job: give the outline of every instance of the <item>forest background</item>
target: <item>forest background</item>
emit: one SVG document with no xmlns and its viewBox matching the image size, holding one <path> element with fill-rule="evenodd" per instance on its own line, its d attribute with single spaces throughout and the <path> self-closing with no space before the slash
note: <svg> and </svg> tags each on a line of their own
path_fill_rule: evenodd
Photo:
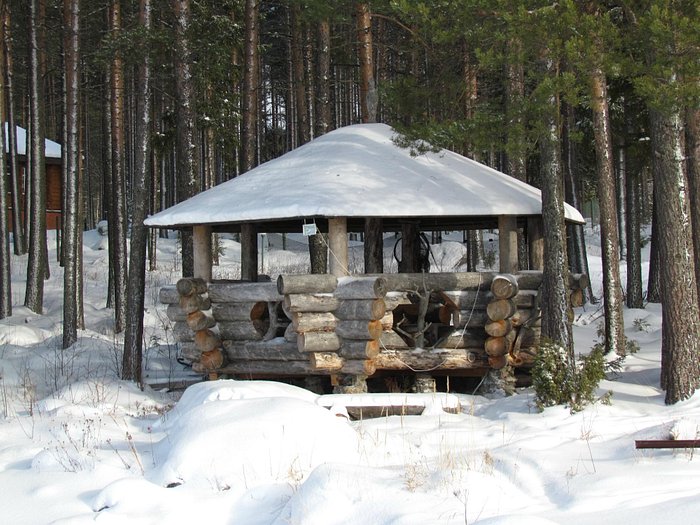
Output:
<svg viewBox="0 0 700 525">
<path fill-rule="evenodd" d="M 566 271 L 586 272 L 581 228 L 563 226 L 563 199 L 580 208 L 583 202 L 598 202 L 604 275 L 605 350 L 625 354 L 622 306 L 643 307 L 645 301 L 663 302 L 662 384 L 670 404 L 690 396 L 700 384 L 700 311 L 698 305 L 700 278 L 700 131 L 699 87 L 700 8 L 695 1 L 487 1 L 481 0 L 338 2 L 305 1 L 120 0 L 2 0 L 1 112 L 8 122 L 9 155 L 0 162 L 0 236 L 9 241 L 0 243 L 0 319 L 11 315 L 10 251 L 29 254 L 24 305 L 40 314 L 48 269 L 45 214 L 31 211 L 46 209 L 43 137 L 63 144 L 63 214 L 60 257 L 64 268 L 63 347 L 72 346 L 82 323 L 81 233 L 107 218 L 111 250 L 107 305 L 115 309 L 115 331 L 124 333 L 123 378 L 140 380 L 145 270 L 154 267 L 158 232 L 143 228 L 144 217 L 286 152 L 334 128 L 358 122 L 386 122 L 403 133 L 407 144 L 419 138 L 474 158 L 542 189 L 545 243 L 544 334 L 572 352 L 563 282 Z M 29 129 L 25 180 L 17 169 L 15 123 Z M 650 240 L 652 252 L 647 291 L 642 289 L 640 246 Z M 20 210 L 19 199 L 26 199 L 27 223 L 9 235 L 9 209 Z M 465 232 L 474 270 L 479 262 L 479 233 Z M 311 239 L 312 269 L 323 272 L 322 241 Z M 192 248 L 186 232 L 182 236 L 183 273 L 191 272 Z M 619 271 L 619 260 L 627 260 L 627 279 L 624 291 Z M 640 238 L 644 223 L 651 223 L 651 239 Z"/>
</svg>

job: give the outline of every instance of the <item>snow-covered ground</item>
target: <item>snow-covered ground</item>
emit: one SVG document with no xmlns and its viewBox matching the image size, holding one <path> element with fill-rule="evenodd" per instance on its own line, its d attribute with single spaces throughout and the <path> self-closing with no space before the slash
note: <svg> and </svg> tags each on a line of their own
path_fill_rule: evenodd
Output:
<svg viewBox="0 0 700 525">
<path fill-rule="evenodd" d="M 85 308 L 87 329 L 73 349 L 60 351 L 62 270 L 54 264 L 46 289 L 45 314 L 40 316 L 22 308 L 26 258 L 13 258 L 13 316 L 0 322 L 0 522 L 10 524 L 83 523 L 131 524 L 192 523 L 260 525 L 405 524 L 624 524 L 697 523 L 700 512 L 700 463 L 691 450 L 635 451 L 634 439 L 696 438 L 700 427 L 700 395 L 671 407 L 664 406 L 659 383 L 661 309 L 656 305 L 626 312 L 627 336 L 639 342 L 640 352 L 628 358 L 619 377 L 601 384 L 601 392 L 613 391 L 612 406 L 597 404 L 573 415 L 563 406 L 537 412 L 531 389 L 522 389 L 515 396 L 458 394 L 462 411 L 456 415 L 433 409 L 420 416 L 396 416 L 352 422 L 318 405 L 316 395 L 294 387 L 268 382 L 217 381 L 193 385 L 180 398 L 150 389 L 142 393 L 132 384 L 116 380 L 121 343 L 111 332 L 111 311 L 104 309 L 107 260 L 103 238 L 90 231 L 85 238 Z M 159 285 L 175 282 L 178 274 L 176 242 L 160 241 L 159 270 L 149 275 L 146 318 L 147 371 L 150 382 L 162 382 L 188 375 L 174 360 L 164 308 L 155 304 Z M 584 353 L 594 344 L 602 311 L 591 305 L 576 311 L 576 350 Z M 265 253 L 269 273 L 303 268 L 304 257 L 275 247 Z M 443 270 L 450 270 L 462 255 L 457 243 L 434 249 Z M 219 275 L 236 274 L 236 243 L 224 239 L 225 253 Z M 591 249 L 590 263 L 593 283 L 600 293 L 600 260 Z"/>
</svg>

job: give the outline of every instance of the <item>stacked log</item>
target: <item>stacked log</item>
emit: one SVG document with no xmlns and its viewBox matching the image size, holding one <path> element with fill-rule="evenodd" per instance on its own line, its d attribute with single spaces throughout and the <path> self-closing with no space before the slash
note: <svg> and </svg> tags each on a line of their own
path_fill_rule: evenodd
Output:
<svg viewBox="0 0 700 525">
<path fill-rule="evenodd" d="M 282 306 L 283 297 L 278 293 L 275 283 L 266 282 L 254 283 L 241 283 L 221 282 L 209 284 L 209 297 L 212 303 L 212 313 L 218 324 L 221 335 L 224 340 L 241 341 L 267 341 L 283 335 L 289 321 L 282 311 Z"/>
<path fill-rule="evenodd" d="M 375 276 L 368 275 L 338 278 L 331 275 L 284 275 L 274 283 L 213 282 L 208 285 L 201 280 L 184 278 L 176 287 L 162 288 L 159 299 L 167 305 L 167 315 L 173 322 L 173 333 L 181 344 L 181 354 L 196 362 L 201 370 L 217 369 L 217 359 L 202 359 L 205 352 L 222 352 L 230 362 L 225 371 L 238 374 L 274 375 L 330 375 L 362 377 L 372 375 L 377 369 L 396 370 L 451 370 L 530 365 L 540 339 L 539 290 L 542 280 L 542 272 L 521 272 L 517 274 L 475 273 L 449 274 L 406 274 Z M 579 304 L 588 281 L 586 276 L 572 274 L 570 284 L 572 306 Z"/>
<path fill-rule="evenodd" d="M 211 371 L 221 367 L 224 363 L 225 359 L 222 342 L 219 334 L 212 329 L 216 326 L 216 321 L 208 312 L 211 307 L 207 284 L 204 280 L 197 278 L 185 278 L 178 281 L 175 288 L 177 295 L 177 303 L 173 302 L 175 295 L 172 290 L 161 290 L 161 302 L 169 301 L 167 312 L 168 318 L 174 321 L 173 332 L 178 341 L 182 342 L 181 356 L 192 363 L 193 370 L 203 373 Z"/>
<path fill-rule="evenodd" d="M 387 293 L 386 279 L 380 277 L 346 277 L 339 280 L 334 296 L 340 302 L 333 315 L 338 319 L 335 329 L 340 345 L 338 354 L 342 359 L 341 373 L 356 376 L 371 376 L 376 370 L 375 360 L 380 352 L 380 339 L 384 331 L 382 320 L 386 313 L 386 305 L 384 298 Z"/>
</svg>

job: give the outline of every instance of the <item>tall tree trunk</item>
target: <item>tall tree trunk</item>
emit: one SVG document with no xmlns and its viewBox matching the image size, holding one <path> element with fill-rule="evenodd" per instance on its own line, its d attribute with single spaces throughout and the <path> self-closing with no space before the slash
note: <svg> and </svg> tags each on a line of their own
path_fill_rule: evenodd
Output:
<svg viewBox="0 0 700 525">
<path fill-rule="evenodd" d="M 692 234 L 690 220 L 690 204 L 687 181 L 683 168 L 682 121 L 678 109 L 665 113 L 651 108 L 650 115 L 654 178 L 656 186 L 658 233 L 660 257 L 664 263 L 660 266 L 663 321 L 661 372 L 661 385 L 666 391 L 666 404 L 672 404 L 690 397 L 700 385 L 700 312 L 695 274 Z"/>
<path fill-rule="evenodd" d="M 658 215 L 659 215 L 659 206 L 658 202 L 661 197 L 658 194 L 657 184 L 654 183 L 653 193 L 652 216 L 649 266 L 647 284 L 647 293 L 646 298 L 648 302 L 659 303 L 662 301 L 661 279 L 661 258 L 659 245 L 660 243 L 660 235 Z"/>
<path fill-rule="evenodd" d="M 376 83 L 374 76 L 374 67 L 372 37 L 372 25 L 370 7 L 368 3 L 363 2 L 356 4 L 355 8 L 359 47 L 358 52 L 360 68 L 360 97 L 361 119 L 363 123 L 371 123 L 376 122 L 378 99 Z"/>
<path fill-rule="evenodd" d="M 0 73 L 0 144 L 3 148 L 0 158 L 0 320 L 12 315 L 11 277 L 10 266 L 9 233 L 9 221 L 7 201 L 8 196 L 6 155 L 4 154 L 5 136 L 5 75 Z M 6 66 L 4 53 L 0 53 L 0 71 L 4 72 Z M 0 16 L 4 16 L 7 7 L 4 0 L 0 0 Z M 4 23 L 0 28 L 0 38 L 4 43 Z M 15 232 L 19 225 L 15 223 Z"/>
<path fill-rule="evenodd" d="M 256 151 L 256 136 L 258 109 L 257 92 L 258 94 L 257 74 L 259 63 L 258 43 L 259 45 L 259 7 L 258 0 L 245 0 L 245 28 L 244 61 L 243 83 L 241 91 L 242 111 L 241 146 L 241 171 L 245 172 L 255 167 Z"/>
<path fill-rule="evenodd" d="M 617 159 L 615 173 L 615 178 L 617 203 L 616 203 L 620 260 L 626 260 L 627 254 L 627 228 L 626 224 L 627 220 L 626 189 L 626 180 L 628 176 L 628 160 L 626 156 L 626 150 L 624 142 L 617 145 Z"/>
<path fill-rule="evenodd" d="M 571 325 L 569 318 L 570 305 L 568 290 L 568 266 L 565 239 L 563 178 L 561 172 L 559 122 L 558 124 L 559 104 L 558 97 L 553 94 L 550 98 L 550 110 L 546 117 L 547 131 L 539 138 L 540 151 L 542 194 L 542 207 L 544 250 L 544 264 L 542 290 L 542 336 L 563 347 L 569 354 L 573 356 L 573 341 Z M 552 77 L 557 74 L 556 66 L 550 59 L 546 59 L 544 69 L 547 76 Z"/>
<path fill-rule="evenodd" d="M 303 36 L 304 32 L 301 17 L 301 9 L 299 3 L 293 1 L 290 6 L 291 44 L 291 59 L 294 91 L 296 123 L 297 131 L 297 145 L 302 145 L 310 141 L 311 133 L 309 119 L 309 111 L 306 94 L 307 90 L 305 79 L 305 71 L 303 47 Z"/>
<path fill-rule="evenodd" d="M 118 49 L 112 59 L 110 68 L 111 74 L 110 93 L 111 133 L 111 162 L 112 166 L 111 195 L 111 203 L 109 223 L 110 247 L 110 257 L 113 262 L 114 300 L 115 320 L 115 332 L 120 334 L 124 329 L 126 310 L 127 275 L 127 257 L 126 238 L 127 234 L 125 164 L 124 96 L 125 88 L 123 59 Z M 114 38 L 118 38 L 121 32 L 121 8 L 119 0 L 114 0 L 110 6 L 110 31 Z"/>
<path fill-rule="evenodd" d="M 374 74 L 374 67 L 372 29 L 372 23 L 369 3 L 357 3 L 355 9 L 358 39 L 358 51 L 360 78 L 360 99 L 361 121 L 365 123 L 373 123 L 377 121 L 378 94 Z M 383 222 L 381 218 L 365 218 L 364 231 L 364 255 L 365 273 L 383 273 Z"/>
<path fill-rule="evenodd" d="M 173 0 L 173 8 L 176 19 L 176 44 L 177 52 L 175 58 L 175 80 L 177 107 L 176 115 L 177 121 L 177 131 L 176 135 L 177 149 L 178 196 L 181 201 L 193 196 L 201 190 L 200 175 L 198 164 L 199 157 L 196 143 L 193 82 L 191 70 L 191 55 L 188 31 L 190 20 L 190 0 Z M 182 270 L 183 276 L 192 276 L 194 269 L 194 258 L 192 240 L 192 231 L 182 229 L 181 234 L 182 258 Z"/>
<path fill-rule="evenodd" d="M 571 134 L 575 129 L 574 111 L 572 105 L 566 104 L 563 112 L 565 121 L 562 127 L 563 158 L 563 171 L 565 179 L 565 201 L 577 209 L 582 209 L 583 204 L 580 196 L 581 192 L 581 186 L 575 142 L 571 140 Z M 567 226 L 567 250 L 570 268 L 579 273 L 590 274 L 583 225 L 573 224 Z M 584 293 L 587 300 L 593 303 L 599 302 L 594 296 L 590 282 Z"/>
<path fill-rule="evenodd" d="M 242 113 L 241 146 L 241 171 L 245 172 L 255 167 L 257 159 L 257 147 L 259 104 L 259 71 L 260 63 L 258 47 L 259 43 L 259 5 L 258 0 L 245 0 L 245 31 L 243 83 L 241 95 Z M 253 226 L 247 224 L 242 226 L 241 237 L 241 279 L 257 280 L 257 234 Z"/>
<path fill-rule="evenodd" d="M 600 67 L 595 67 L 590 74 L 591 98 L 598 179 L 597 192 L 600 210 L 601 246 L 603 270 L 603 287 L 605 318 L 605 352 L 613 352 L 624 356 L 625 350 L 624 322 L 622 312 L 621 282 L 619 268 L 619 249 L 618 228 L 616 211 L 615 186 L 612 152 L 612 143 L 605 74 Z"/>
<path fill-rule="evenodd" d="M 695 266 L 696 282 L 698 286 L 698 294 L 700 298 L 700 109 L 690 107 L 686 109 L 686 116 L 685 120 L 686 128 L 686 134 L 687 168 L 689 188 L 692 231 L 693 244 L 695 257 Z"/>
<path fill-rule="evenodd" d="M 25 297 L 25 306 L 36 313 L 42 313 L 44 289 L 44 279 L 47 273 L 46 218 L 46 184 L 44 139 L 45 133 L 43 87 L 41 65 L 44 25 L 42 0 L 30 0 L 30 26 L 29 87 L 30 91 L 29 96 L 30 129 L 29 136 L 30 147 L 27 156 L 30 167 L 29 178 L 31 182 L 26 189 L 30 196 L 30 213 L 28 217 L 29 234 L 27 278 Z"/>
<path fill-rule="evenodd" d="M 318 23 L 317 32 L 316 77 L 315 87 L 316 91 L 315 104 L 316 111 L 315 126 L 315 135 L 320 136 L 332 129 L 330 97 L 330 69 L 331 60 L 330 22 L 325 19 Z M 315 274 L 324 274 L 328 272 L 328 243 L 327 234 L 319 233 L 309 237 L 309 248 L 311 267 L 311 272 Z"/>
<path fill-rule="evenodd" d="M 102 111 L 104 142 L 102 161 L 103 167 L 104 179 L 102 187 L 102 213 L 100 217 L 108 221 L 108 242 L 110 253 L 108 260 L 108 277 L 106 304 L 106 308 L 114 308 L 114 259 L 111 255 L 112 247 L 111 243 L 114 238 L 111 222 L 112 220 L 112 209 L 114 204 L 112 201 L 113 172 L 112 167 L 112 116 L 111 101 L 112 85 L 111 73 L 108 67 L 105 73 L 105 77 L 104 81 L 105 87 L 102 95 L 103 111 Z M 108 26 L 109 24 L 109 13 L 108 15 Z"/>
<path fill-rule="evenodd" d="M 149 168 L 150 147 L 151 97 L 151 83 L 150 56 L 147 50 L 141 59 L 138 71 L 137 87 L 135 143 L 134 160 L 134 179 L 132 213 L 131 249 L 129 263 L 130 285 L 127 296 L 127 317 L 122 365 L 122 378 L 136 381 L 142 385 L 143 321 L 145 282 L 145 273 L 148 230 L 143 223 L 147 215 L 150 201 L 151 175 Z M 147 35 L 151 31 L 151 9 L 150 0 L 140 0 L 139 15 L 139 25 Z"/>
<path fill-rule="evenodd" d="M 22 212 L 20 174 L 17 152 L 18 148 L 16 126 L 14 95 L 13 52 L 11 29 L 11 18 L 9 6 L 5 3 L 3 18 L 3 36 L 4 78 L 7 98 L 6 102 L 7 114 L 7 135 L 5 139 L 7 144 L 8 156 L 7 154 L 12 210 L 12 225 L 14 253 L 22 256 L 26 251 L 25 221 L 22 217 Z"/>
<path fill-rule="evenodd" d="M 640 165 L 633 154 L 626 152 L 627 175 L 625 180 L 626 206 L 626 227 L 627 231 L 626 238 L 627 245 L 626 256 L 627 269 L 626 290 L 626 304 L 628 308 L 643 308 L 642 268 L 641 247 L 642 208 L 641 191 L 642 178 Z M 629 103 L 626 99 L 624 108 L 625 116 L 625 148 L 628 152 L 630 148 L 629 139 L 633 131 L 631 120 L 631 108 Z"/>
<path fill-rule="evenodd" d="M 79 270 L 79 253 L 82 249 L 80 216 L 79 183 L 80 172 L 79 161 L 79 81 L 80 77 L 79 64 L 80 57 L 79 42 L 79 0 L 63 0 L 64 30 L 64 73 L 65 77 L 64 112 L 64 134 L 65 138 L 63 156 L 65 160 L 64 171 L 63 249 L 64 274 L 63 285 L 63 349 L 68 348 L 77 341 L 78 323 L 78 303 L 82 300 L 78 295 L 78 281 L 82 276 Z"/>
</svg>

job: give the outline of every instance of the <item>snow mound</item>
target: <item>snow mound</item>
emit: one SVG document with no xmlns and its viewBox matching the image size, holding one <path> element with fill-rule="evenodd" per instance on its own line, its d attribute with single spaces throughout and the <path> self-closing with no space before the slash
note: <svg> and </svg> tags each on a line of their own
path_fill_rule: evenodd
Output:
<svg viewBox="0 0 700 525">
<path fill-rule="evenodd" d="M 37 327 L 25 325 L 16 325 L 4 324 L 0 326 L 0 345 L 13 345 L 23 347 L 33 346 L 46 340 L 53 335 L 51 332 Z"/>
<path fill-rule="evenodd" d="M 261 397 L 264 391 L 274 391 L 271 385 L 252 384 L 249 389 L 230 381 L 229 388 L 205 385 L 186 392 L 177 408 L 160 427 L 168 436 L 155 446 L 157 468 L 153 476 L 153 481 L 163 486 L 171 486 L 187 482 L 222 490 L 240 490 L 275 482 L 299 483 L 317 466 L 327 462 L 357 461 L 358 435 L 347 423 L 310 401 L 284 395 L 299 393 L 282 385 L 276 397 Z"/>
</svg>

